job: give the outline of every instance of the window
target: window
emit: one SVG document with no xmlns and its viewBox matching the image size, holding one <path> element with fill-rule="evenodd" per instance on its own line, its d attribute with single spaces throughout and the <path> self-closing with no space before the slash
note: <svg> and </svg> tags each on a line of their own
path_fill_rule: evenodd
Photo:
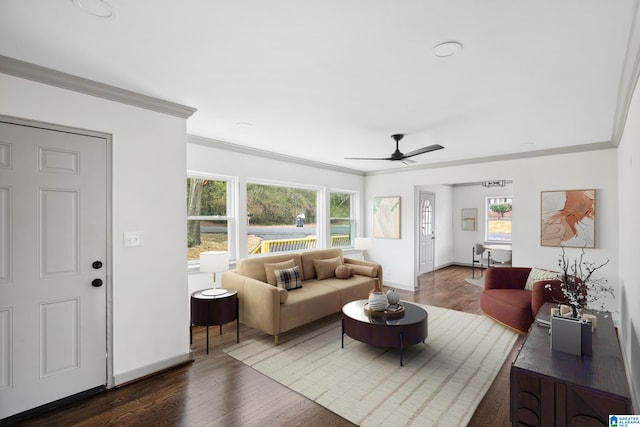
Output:
<svg viewBox="0 0 640 427">
<path fill-rule="evenodd" d="M 292 251 L 308 249 L 319 247 L 317 226 L 318 214 L 318 198 L 319 190 L 313 189 L 266 184 L 254 183 L 247 183 L 247 209 L 248 221 L 247 232 L 248 254 L 254 254 L 272 252 Z"/>
<path fill-rule="evenodd" d="M 486 228 L 486 234 L 485 238 L 487 242 L 511 242 L 512 224 L 512 196 L 505 196 L 503 197 L 487 197 Z"/>
<path fill-rule="evenodd" d="M 352 193 L 344 192 L 330 192 L 330 238 L 329 247 L 341 247 L 353 245 L 353 234 L 355 221 L 354 216 L 353 202 L 354 198 Z"/>
<path fill-rule="evenodd" d="M 203 176 L 193 176 L 187 177 L 187 229 L 188 261 L 198 261 L 200 252 L 216 250 L 226 250 L 233 253 L 230 243 L 233 239 L 229 232 L 229 224 L 232 218 L 230 214 L 232 205 L 230 201 L 229 180 Z"/>
</svg>

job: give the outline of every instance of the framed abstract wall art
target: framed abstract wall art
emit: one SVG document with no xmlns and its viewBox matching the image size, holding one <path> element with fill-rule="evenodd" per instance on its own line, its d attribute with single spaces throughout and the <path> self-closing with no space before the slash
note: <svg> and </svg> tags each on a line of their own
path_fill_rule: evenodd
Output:
<svg viewBox="0 0 640 427">
<path fill-rule="evenodd" d="M 541 191 L 541 246 L 557 246 L 587 248 L 595 248 L 596 189 L 582 190 Z"/>
<path fill-rule="evenodd" d="M 461 217 L 462 225 L 461 227 L 463 231 L 477 231 L 477 208 L 462 208 L 461 213 Z"/>
<path fill-rule="evenodd" d="M 381 238 L 400 239 L 400 196 L 392 196 L 388 197 L 374 197 L 373 216 L 373 238 Z"/>
</svg>

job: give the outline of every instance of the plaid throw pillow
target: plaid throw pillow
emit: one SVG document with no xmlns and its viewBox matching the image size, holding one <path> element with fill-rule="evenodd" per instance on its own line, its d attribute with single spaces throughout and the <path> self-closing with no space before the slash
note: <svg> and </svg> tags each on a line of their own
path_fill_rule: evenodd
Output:
<svg viewBox="0 0 640 427">
<path fill-rule="evenodd" d="M 287 290 L 291 290 L 299 288 L 302 288 L 302 283 L 300 278 L 299 267 L 295 265 L 294 267 L 285 269 L 278 269 L 274 270 L 277 285 L 279 288 L 283 288 Z"/>
</svg>

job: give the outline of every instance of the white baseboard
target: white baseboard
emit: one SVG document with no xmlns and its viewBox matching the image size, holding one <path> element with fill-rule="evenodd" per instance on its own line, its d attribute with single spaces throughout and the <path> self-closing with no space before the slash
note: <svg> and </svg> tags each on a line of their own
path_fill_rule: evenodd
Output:
<svg viewBox="0 0 640 427">
<path fill-rule="evenodd" d="M 189 352 L 156 362 L 152 364 L 114 375 L 114 381 L 115 387 L 132 381 L 184 363 L 193 360 L 193 355 L 191 351 Z"/>
<path fill-rule="evenodd" d="M 386 289 L 388 287 L 403 290 L 410 291 L 414 291 L 414 290 L 413 286 L 409 285 L 392 283 L 385 281 L 383 285 Z"/>
</svg>

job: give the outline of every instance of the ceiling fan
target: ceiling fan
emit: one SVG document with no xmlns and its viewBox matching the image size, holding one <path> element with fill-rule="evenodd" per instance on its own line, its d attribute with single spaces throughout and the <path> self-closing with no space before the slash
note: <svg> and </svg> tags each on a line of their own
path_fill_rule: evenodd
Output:
<svg viewBox="0 0 640 427">
<path fill-rule="evenodd" d="M 404 134 L 395 134 L 391 136 L 396 142 L 396 149 L 389 157 L 383 158 L 366 158 L 354 157 L 346 158 L 344 159 L 357 160 L 378 160 L 401 161 L 406 164 L 415 163 L 415 161 L 409 158 L 412 157 L 429 152 L 445 148 L 443 146 L 436 144 L 421 148 L 410 152 L 405 154 L 399 151 L 399 142 L 404 136 Z"/>
</svg>

